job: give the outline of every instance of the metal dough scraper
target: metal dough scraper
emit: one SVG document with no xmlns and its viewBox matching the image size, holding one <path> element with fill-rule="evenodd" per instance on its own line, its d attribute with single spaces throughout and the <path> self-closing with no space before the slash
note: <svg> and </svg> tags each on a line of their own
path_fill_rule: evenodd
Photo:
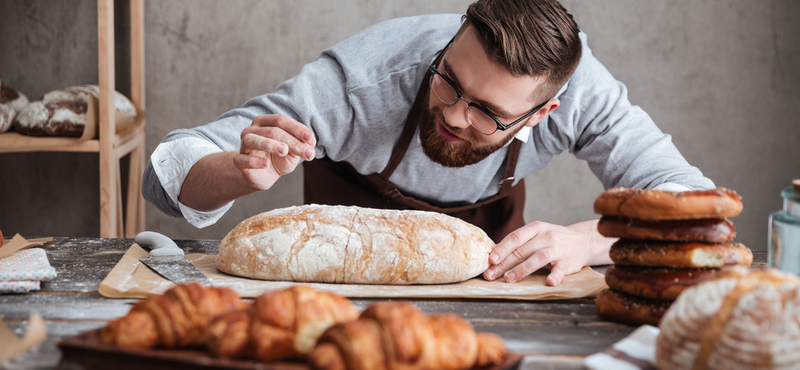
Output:
<svg viewBox="0 0 800 370">
<path fill-rule="evenodd" d="M 161 234 L 154 232 L 146 231 L 138 234 L 135 238 L 136 243 L 140 245 L 147 245 L 151 246 L 150 257 L 145 257 L 138 259 L 143 263 L 165 278 L 177 284 L 183 284 L 192 282 L 196 282 L 205 286 L 212 286 L 211 281 L 204 275 L 189 261 L 185 257 L 183 250 L 178 247 L 173 240 Z"/>
</svg>

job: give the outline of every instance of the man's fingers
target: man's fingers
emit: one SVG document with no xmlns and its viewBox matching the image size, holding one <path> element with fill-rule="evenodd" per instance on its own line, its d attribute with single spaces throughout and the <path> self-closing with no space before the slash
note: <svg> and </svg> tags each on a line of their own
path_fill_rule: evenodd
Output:
<svg viewBox="0 0 800 370">
<path fill-rule="evenodd" d="M 272 127 L 277 128 L 288 133 L 298 140 L 312 146 L 316 145 L 316 140 L 311 130 L 306 126 L 287 116 L 281 115 L 262 115 L 256 117 L 253 121 L 251 126 L 268 128 Z"/>
<path fill-rule="evenodd" d="M 550 286 L 556 286 L 560 284 L 563 280 L 566 275 L 566 272 L 564 267 L 564 263 L 556 263 L 552 265 L 550 273 L 546 279 L 546 284 Z"/>
<path fill-rule="evenodd" d="M 552 247 L 547 247 L 535 252 L 528 258 L 524 260 L 515 267 L 504 274 L 505 280 L 510 283 L 516 282 L 536 271 L 553 261 L 552 255 L 554 251 Z"/>
<path fill-rule="evenodd" d="M 501 242 L 497 244 L 490 255 L 489 263 L 498 264 L 502 262 L 515 250 L 536 237 L 539 231 L 540 222 L 536 221 L 524 226 L 514 231 L 501 240 Z"/>
<path fill-rule="evenodd" d="M 242 154 L 236 154 L 233 159 L 234 164 L 237 168 L 241 170 L 254 169 L 262 169 L 268 166 L 268 159 L 262 156 Z"/>
</svg>

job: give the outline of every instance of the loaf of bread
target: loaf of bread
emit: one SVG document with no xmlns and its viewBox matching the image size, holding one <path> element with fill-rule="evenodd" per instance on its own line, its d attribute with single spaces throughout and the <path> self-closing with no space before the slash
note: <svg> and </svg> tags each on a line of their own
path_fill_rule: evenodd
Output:
<svg viewBox="0 0 800 370">
<path fill-rule="evenodd" d="M 671 305 L 672 301 L 668 300 L 663 300 L 649 299 L 637 297 L 610 289 L 605 289 L 599 293 L 595 301 L 596 309 L 601 317 L 620 323 L 635 325 L 649 325 L 658 326 L 660 321 Z"/>
<path fill-rule="evenodd" d="M 660 242 L 625 239 L 620 239 L 611 246 L 610 257 L 615 264 L 629 266 L 658 266 L 676 268 L 710 268 L 737 265 L 751 266 L 753 258 L 752 251 L 741 243 Z"/>
<path fill-rule="evenodd" d="M 638 297 L 654 299 L 673 300 L 686 288 L 708 280 L 714 277 L 717 271 L 716 269 L 679 269 L 648 267 L 612 265 L 606 272 L 605 278 L 606 282 L 611 289 Z"/>
<path fill-rule="evenodd" d="M 434 315 L 425 315 L 410 303 L 402 302 L 373 304 L 362 313 L 357 321 L 335 325 L 324 332 L 309 357 L 313 369 L 322 370 L 419 369 L 435 369 L 439 370 L 481 368 L 502 363 L 507 353 L 504 341 L 497 335 L 490 333 L 476 333 L 471 324 L 456 314 Z"/>
<path fill-rule="evenodd" d="M 0 133 L 8 131 L 12 126 L 12 124 L 17 114 L 29 103 L 28 99 L 25 95 L 13 88 L 2 84 L 0 80 Z"/>
<path fill-rule="evenodd" d="M 346 206 L 306 205 L 275 210 L 257 215 L 240 223 L 221 241 L 216 264 L 219 270 L 234 275 L 257 279 L 312 282 L 376 284 L 439 284 L 463 281 L 481 274 L 489 267 L 488 256 L 495 244 L 481 229 L 456 218 L 434 212 L 383 210 Z"/>
<path fill-rule="evenodd" d="M 680 192 L 626 188 L 615 188 L 602 193 L 596 200 L 594 204 L 594 212 L 602 215 L 657 220 L 672 220 L 733 217 L 738 215 L 743 209 L 741 197 L 734 191 L 723 188 L 707 190 Z"/>
<path fill-rule="evenodd" d="M 136 303 L 126 316 L 111 322 L 101 331 L 100 338 L 103 343 L 125 348 L 148 348 L 159 346 L 174 348 L 205 345 L 207 326 L 217 316 L 227 312 L 240 310 L 247 306 L 233 290 L 227 288 L 205 287 L 196 283 L 174 286 L 162 295 L 154 295 Z"/>
<path fill-rule="evenodd" d="M 659 369 L 797 369 L 800 362 L 800 279 L 793 275 L 784 274 L 772 269 L 748 269 L 737 265 L 720 271 L 715 279 L 685 290 L 665 314 L 660 324 L 661 332 L 657 341 L 656 358 Z"/>
<path fill-rule="evenodd" d="M 348 299 L 332 293 L 317 291 L 307 286 L 295 286 L 290 288 L 266 293 L 256 298 L 254 304 L 246 309 L 221 315 L 214 319 L 208 330 L 207 346 L 214 355 L 231 358 L 245 357 L 264 361 L 272 361 L 286 359 L 301 359 L 311 351 L 320 335 L 332 325 L 357 320 L 359 313 Z"/>
<path fill-rule="evenodd" d="M 602 236 L 610 237 L 667 241 L 680 241 L 687 242 L 691 241 L 702 242 L 728 242 L 734 239 L 736 235 L 736 229 L 733 223 L 727 219 L 666 220 L 660 221 L 640 219 L 622 218 L 611 216 L 602 216 L 598 223 L 598 231 Z"/>
<path fill-rule="evenodd" d="M 95 85 L 86 85 L 84 86 L 76 86 L 48 92 L 41 98 L 30 103 L 21 110 L 14 121 L 14 129 L 23 134 L 37 136 L 81 137 L 88 124 L 96 126 L 96 114 L 89 112 L 90 99 L 99 99 L 99 87 Z M 117 113 L 115 122 L 118 129 L 131 123 L 135 120 L 137 112 L 130 100 L 115 90 L 114 99 L 114 105 Z"/>
</svg>

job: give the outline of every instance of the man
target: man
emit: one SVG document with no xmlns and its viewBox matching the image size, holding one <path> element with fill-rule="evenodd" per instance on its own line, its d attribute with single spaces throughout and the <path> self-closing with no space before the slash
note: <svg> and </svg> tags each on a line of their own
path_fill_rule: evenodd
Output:
<svg viewBox="0 0 800 370">
<path fill-rule="evenodd" d="M 273 93 L 256 97 L 205 126 L 171 132 L 153 153 L 143 181 L 144 197 L 170 215 L 182 216 L 199 228 L 216 222 L 238 197 L 270 188 L 281 176 L 291 172 L 303 161 L 305 203 L 344 204 L 381 208 L 430 210 L 454 215 L 482 227 L 498 244 L 489 259 L 492 264 L 483 277 L 515 282 L 543 267 L 551 269 L 546 283 L 557 286 L 568 275 L 587 265 L 611 263 L 607 252 L 613 240 L 597 234 L 597 219 L 566 226 L 523 221 L 524 189 L 522 178 L 543 167 L 555 155 L 566 150 L 587 161 L 606 189 L 617 186 L 675 190 L 714 188 L 714 184 L 686 162 L 671 142 L 642 110 L 628 103 L 625 89 L 592 55 L 570 14 L 555 0 L 479 0 L 468 8 L 466 16 L 436 15 L 397 19 L 375 25 L 328 50 Z"/>
</svg>

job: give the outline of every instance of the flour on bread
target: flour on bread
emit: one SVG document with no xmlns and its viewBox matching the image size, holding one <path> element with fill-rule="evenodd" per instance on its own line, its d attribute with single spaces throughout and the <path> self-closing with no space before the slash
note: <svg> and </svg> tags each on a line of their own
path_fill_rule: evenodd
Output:
<svg viewBox="0 0 800 370">
<path fill-rule="evenodd" d="M 494 244 L 482 230 L 461 220 L 438 213 L 417 211 L 380 210 L 356 207 L 308 205 L 274 210 L 247 219 L 231 231 L 220 244 L 217 266 L 223 272 L 257 279 L 317 282 L 375 284 L 438 284 L 462 281 L 480 274 L 488 267 L 488 256 Z"/>
</svg>

